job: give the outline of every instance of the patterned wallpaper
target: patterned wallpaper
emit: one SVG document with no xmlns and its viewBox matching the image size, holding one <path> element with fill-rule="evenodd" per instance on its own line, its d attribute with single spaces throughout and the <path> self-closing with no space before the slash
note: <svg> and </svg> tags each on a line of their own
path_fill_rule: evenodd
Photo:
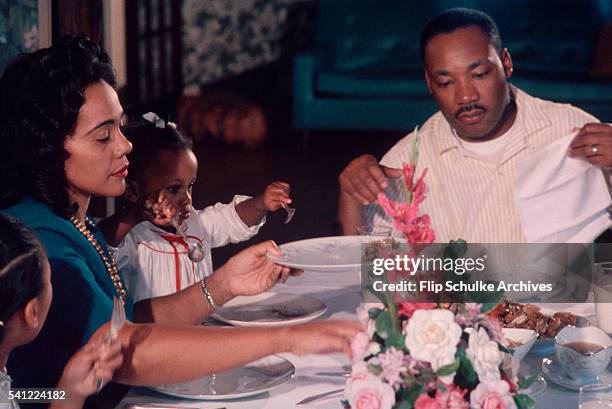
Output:
<svg viewBox="0 0 612 409">
<path fill-rule="evenodd" d="M 184 0 L 182 10 L 184 24 L 183 31 L 183 75 L 185 87 L 196 86 L 208 83 L 231 76 L 272 61 L 279 57 L 281 40 L 287 16 L 288 2 L 280 0 L 209 0 L 205 1 L 195 0 Z"/>
<path fill-rule="evenodd" d="M 3 71 L 7 63 L 16 55 L 23 52 L 30 52 L 38 49 L 38 42 L 39 38 L 38 27 L 38 0 L 0 0 L 0 72 Z"/>
</svg>

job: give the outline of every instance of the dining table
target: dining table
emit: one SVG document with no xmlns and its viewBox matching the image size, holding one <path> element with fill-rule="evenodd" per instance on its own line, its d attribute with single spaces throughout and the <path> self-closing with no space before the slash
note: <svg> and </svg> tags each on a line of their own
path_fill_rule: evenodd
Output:
<svg viewBox="0 0 612 409">
<path fill-rule="evenodd" d="M 297 407 L 297 403 L 310 396 L 343 388 L 347 379 L 342 374 L 350 368 L 350 361 L 346 355 L 338 353 L 327 355 L 316 355 L 298 356 L 286 353 L 280 355 L 290 361 L 295 367 L 295 374 L 291 380 L 269 391 L 253 396 L 240 399 L 224 400 L 198 400 L 173 397 L 142 387 L 132 387 L 116 408 L 127 408 L 131 405 L 159 405 L 163 407 L 176 407 L 210 409 L 272 409 L 300 407 L 322 409 L 342 409 L 343 394 L 339 393 Z M 271 291 L 279 293 L 301 294 L 314 297 L 324 302 L 327 307 L 326 313 L 317 319 L 356 319 L 356 311 L 361 301 L 360 275 L 358 270 L 348 269 L 344 271 L 306 271 L 300 276 L 292 278 L 284 284 L 277 284 Z M 570 390 L 548 383 L 545 388 L 533 397 L 536 409 L 578 409 L 578 392 Z M 585 303 L 575 304 L 547 304 L 546 308 L 569 311 L 588 318 L 592 324 L 596 322 L 594 303 L 590 301 Z M 521 362 L 519 373 L 525 375 L 536 373 L 540 374 L 543 357 L 529 354 Z"/>
</svg>

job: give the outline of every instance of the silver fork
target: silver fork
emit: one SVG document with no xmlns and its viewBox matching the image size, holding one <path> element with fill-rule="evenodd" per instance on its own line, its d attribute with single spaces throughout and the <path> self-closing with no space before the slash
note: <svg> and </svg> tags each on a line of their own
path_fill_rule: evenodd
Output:
<svg viewBox="0 0 612 409">
<path fill-rule="evenodd" d="M 283 203 L 283 207 L 286 211 L 287 212 L 287 216 L 284 222 L 285 224 L 289 223 L 292 219 L 295 213 L 296 209 L 294 208 L 289 207 L 286 203 Z"/>
<path fill-rule="evenodd" d="M 109 332 L 106 337 L 106 342 L 109 344 L 117 338 L 119 332 L 123 326 L 125 322 L 126 318 L 125 313 L 125 309 L 122 301 L 117 297 L 113 297 L 113 307 L 111 319 L 111 323 Z M 101 379 L 96 379 L 96 389 L 98 394 L 105 385 L 104 381 Z"/>
<path fill-rule="evenodd" d="M 296 406 L 304 406 L 311 403 L 319 400 L 332 398 L 333 396 L 338 395 L 344 392 L 344 388 L 338 388 L 340 389 L 335 389 L 330 391 L 309 396 L 302 400 L 296 403 Z"/>
</svg>

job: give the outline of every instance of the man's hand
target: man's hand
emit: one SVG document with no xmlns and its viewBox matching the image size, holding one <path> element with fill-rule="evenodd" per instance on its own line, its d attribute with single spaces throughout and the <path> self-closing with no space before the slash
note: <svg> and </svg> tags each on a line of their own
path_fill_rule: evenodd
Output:
<svg viewBox="0 0 612 409">
<path fill-rule="evenodd" d="M 339 177 L 340 189 L 346 193 L 363 205 L 367 205 L 376 201 L 378 193 L 382 191 L 388 187 L 388 178 L 396 178 L 401 177 L 402 173 L 400 169 L 395 169 L 389 168 L 379 165 L 376 159 L 371 155 L 363 155 L 353 160 L 349 164 L 342 172 Z"/>
<path fill-rule="evenodd" d="M 580 128 L 575 128 L 573 131 L 580 130 L 570 145 L 569 157 L 583 157 L 592 164 L 605 168 L 612 168 L 612 126 L 608 124 L 598 123 L 589 123 Z"/>
</svg>

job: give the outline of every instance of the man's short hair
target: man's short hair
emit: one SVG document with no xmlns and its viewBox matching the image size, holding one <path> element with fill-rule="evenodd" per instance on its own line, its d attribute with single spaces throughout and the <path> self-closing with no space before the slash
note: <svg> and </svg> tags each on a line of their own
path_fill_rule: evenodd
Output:
<svg viewBox="0 0 612 409">
<path fill-rule="evenodd" d="M 446 33 L 450 33 L 458 29 L 475 26 L 479 28 L 488 36 L 490 44 L 494 47 L 498 54 L 501 54 L 502 48 L 502 41 L 496 24 L 488 14 L 477 10 L 465 8 L 454 8 L 445 11 L 429 22 L 422 30 L 420 40 L 420 49 L 423 62 L 425 62 L 425 49 L 429 41 L 436 35 Z"/>
</svg>

